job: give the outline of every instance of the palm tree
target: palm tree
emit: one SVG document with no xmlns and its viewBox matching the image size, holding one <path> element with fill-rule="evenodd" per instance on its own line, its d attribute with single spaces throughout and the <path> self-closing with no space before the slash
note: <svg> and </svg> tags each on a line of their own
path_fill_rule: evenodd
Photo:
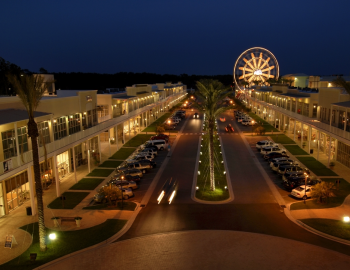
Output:
<svg viewBox="0 0 350 270">
<path fill-rule="evenodd" d="M 350 95 L 350 82 L 345 81 L 342 77 L 337 77 L 337 79 L 333 80 L 333 83 L 337 86 L 342 87 L 346 90 L 349 95 Z"/>
<path fill-rule="evenodd" d="M 224 98 L 231 94 L 230 90 L 229 92 L 230 87 L 224 87 L 222 83 L 216 80 L 207 79 L 209 80 L 199 80 L 196 84 L 198 90 L 198 94 L 202 100 L 201 104 L 196 105 L 205 112 L 206 116 L 206 121 L 208 122 L 209 144 L 209 160 L 210 182 L 210 190 L 213 191 L 215 190 L 214 163 L 214 135 L 215 121 L 218 116 L 225 111 L 234 108 L 230 105 L 225 107 L 223 102 L 222 102 Z"/>
<path fill-rule="evenodd" d="M 41 180 L 40 177 L 39 154 L 38 149 L 38 138 L 39 134 L 37 124 L 34 119 L 34 113 L 37 108 L 42 97 L 46 89 L 43 76 L 33 75 L 28 75 L 22 74 L 19 78 L 13 74 L 7 75 L 9 80 L 23 104 L 28 114 L 29 120 L 27 124 L 28 130 L 28 136 L 31 138 L 35 184 L 37 202 L 38 216 L 39 232 L 40 248 L 41 252 L 46 250 L 46 237 L 44 217 L 43 193 Z"/>
</svg>

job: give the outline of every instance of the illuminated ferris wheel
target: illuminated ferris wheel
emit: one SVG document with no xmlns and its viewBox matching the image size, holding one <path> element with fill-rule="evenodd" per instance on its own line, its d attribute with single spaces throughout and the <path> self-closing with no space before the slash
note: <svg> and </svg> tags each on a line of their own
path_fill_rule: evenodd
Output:
<svg viewBox="0 0 350 270">
<path fill-rule="evenodd" d="M 255 47 L 247 50 L 242 53 L 237 60 L 234 66 L 233 73 L 235 85 L 239 89 L 246 84 L 250 86 L 258 83 L 261 84 L 266 84 L 266 80 L 270 79 L 278 79 L 279 73 L 279 68 L 277 60 L 271 52 L 266 49 L 259 47 Z"/>
</svg>

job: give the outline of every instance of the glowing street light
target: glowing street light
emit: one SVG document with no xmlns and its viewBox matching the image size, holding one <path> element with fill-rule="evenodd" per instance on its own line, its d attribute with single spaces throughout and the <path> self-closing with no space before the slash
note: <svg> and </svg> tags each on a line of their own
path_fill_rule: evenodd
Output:
<svg viewBox="0 0 350 270">
<path fill-rule="evenodd" d="M 49 233 L 49 239 L 51 240 L 55 240 L 56 238 L 56 234 L 55 233 L 51 233 L 50 235 Z"/>
</svg>

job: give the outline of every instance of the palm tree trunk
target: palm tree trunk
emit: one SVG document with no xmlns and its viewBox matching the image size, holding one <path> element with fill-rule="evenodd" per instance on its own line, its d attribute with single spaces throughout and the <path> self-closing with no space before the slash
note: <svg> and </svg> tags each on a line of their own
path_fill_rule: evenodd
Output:
<svg viewBox="0 0 350 270">
<path fill-rule="evenodd" d="M 209 156 L 210 174 L 210 190 L 213 191 L 215 190 L 215 186 L 214 167 L 214 145 L 213 147 L 214 141 L 214 135 L 213 137 L 214 129 L 214 121 L 210 121 L 209 119 Z"/>
<path fill-rule="evenodd" d="M 33 162 L 34 171 L 35 185 L 37 201 L 38 217 L 39 231 L 40 251 L 46 251 L 46 231 L 44 218 L 44 214 L 43 193 L 40 175 L 39 156 L 37 139 L 39 134 L 38 135 L 38 130 L 37 125 L 33 118 L 30 118 L 28 124 L 28 134 L 31 139 L 32 144 Z"/>
</svg>

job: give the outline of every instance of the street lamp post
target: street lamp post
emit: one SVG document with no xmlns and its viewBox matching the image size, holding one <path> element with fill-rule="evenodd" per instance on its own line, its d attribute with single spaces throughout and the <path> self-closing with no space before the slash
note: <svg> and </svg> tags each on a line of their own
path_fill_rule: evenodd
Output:
<svg viewBox="0 0 350 270">
<path fill-rule="evenodd" d="M 252 120 L 252 126 L 251 124 L 252 128 L 252 136 L 253 134 L 253 127 L 255 122 L 256 121 Z"/>
<path fill-rule="evenodd" d="M 307 199 L 306 192 L 307 178 L 308 177 L 307 173 L 304 173 L 305 177 L 305 181 L 304 192 L 304 204 L 306 204 L 306 197 Z"/>
</svg>

